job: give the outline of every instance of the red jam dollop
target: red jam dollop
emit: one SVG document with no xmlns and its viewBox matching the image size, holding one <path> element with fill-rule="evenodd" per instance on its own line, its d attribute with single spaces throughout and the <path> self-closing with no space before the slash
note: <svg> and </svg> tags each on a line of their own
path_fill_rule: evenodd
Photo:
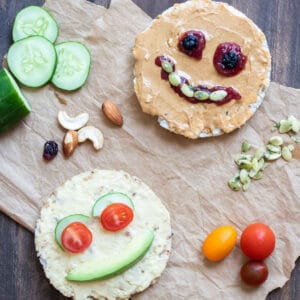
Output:
<svg viewBox="0 0 300 300">
<path fill-rule="evenodd" d="M 206 40 L 204 35 L 201 31 L 191 30 L 186 32 L 185 32 L 181 35 L 179 39 L 178 46 L 179 50 L 187 55 L 196 59 L 199 60 L 202 58 L 202 54 L 203 50 L 204 49 L 206 44 Z"/>
<path fill-rule="evenodd" d="M 173 86 L 170 84 L 171 88 L 181 97 L 185 98 L 189 102 L 195 104 L 202 103 L 215 104 L 219 106 L 227 103 L 233 100 L 240 100 L 242 97 L 234 88 L 230 87 L 215 86 L 211 88 L 201 85 L 195 86 L 191 86 L 187 78 L 180 76 L 181 83 L 177 86 Z M 219 101 L 213 101 L 209 99 L 205 100 L 199 100 L 194 97 L 188 97 L 182 93 L 181 88 L 183 84 L 189 85 L 194 92 L 199 91 L 207 92 L 209 94 L 219 90 L 223 90 L 227 92 L 227 96 L 223 100 Z M 175 72 L 176 67 L 175 63 L 172 59 L 168 57 L 163 55 L 164 56 L 158 56 L 155 60 L 155 64 L 160 67 L 162 66 L 162 61 L 168 61 L 172 66 L 173 72 Z M 161 79 L 169 81 L 169 73 L 162 69 L 161 70 Z"/>
<path fill-rule="evenodd" d="M 228 77 L 236 75 L 242 71 L 245 67 L 247 61 L 247 57 L 242 52 L 241 48 L 238 44 L 231 42 L 226 42 L 219 44 L 215 52 L 213 59 L 213 63 L 218 73 Z"/>
</svg>

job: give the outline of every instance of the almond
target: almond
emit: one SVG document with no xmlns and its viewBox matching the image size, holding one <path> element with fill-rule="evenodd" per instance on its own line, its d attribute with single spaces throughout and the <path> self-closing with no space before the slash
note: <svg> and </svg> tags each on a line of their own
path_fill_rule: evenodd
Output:
<svg viewBox="0 0 300 300">
<path fill-rule="evenodd" d="M 70 130 L 66 132 L 63 143 L 63 149 L 65 156 L 69 157 L 74 151 L 78 144 L 78 135 L 77 131 L 71 130 Z"/>
<path fill-rule="evenodd" d="M 119 109 L 115 103 L 114 103 L 110 100 L 106 100 L 102 105 L 102 110 L 105 116 L 114 124 L 118 126 L 122 126 L 123 124 L 123 118 Z"/>
</svg>

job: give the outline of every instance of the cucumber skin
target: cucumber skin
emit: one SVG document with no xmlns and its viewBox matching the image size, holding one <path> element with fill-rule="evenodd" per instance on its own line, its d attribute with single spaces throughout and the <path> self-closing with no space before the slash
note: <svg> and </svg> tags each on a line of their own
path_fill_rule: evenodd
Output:
<svg viewBox="0 0 300 300">
<path fill-rule="evenodd" d="M 22 102 L 20 96 L 11 82 L 10 78 L 8 77 L 4 68 L 0 68 L 0 132 L 3 132 L 11 127 L 12 127 L 31 112 L 31 109 L 27 108 Z M 17 99 L 19 106 L 16 110 L 16 103 L 10 100 L 13 98 Z"/>
<path fill-rule="evenodd" d="M 49 83 L 54 75 L 56 68 L 58 59 L 57 58 L 55 47 L 48 39 L 42 36 L 29 36 L 19 40 L 13 44 L 13 45 L 22 41 L 26 39 L 29 39 L 33 37 L 39 37 L 44 39 L 49 42 L 53 46 L 55 54 L 55 60 L 53 69 L 52 74 L 51 74 L 49 79 L 40 85 L 36 86 L 32 86 L 24 84 L 23 82 L 19 81 L 17 77 L 14 73 L 13 70 L 10 69 L 8 61 L 9 49 L 7 55 L 7 62 L 9 69 L 17 81 L 21 84 L 26 87 L 35 89 L 36 88 L 40 88 L 44 86 Z"/>
<path fill-rule="evenodd" d="M 22 10 L 26 8 L 26 9 L 32 7 L 38 7 L 46 12 L 54 22 L 56 26 L 57 32 L 57 34 L 55 40 L 53 42 L 49 40 L 49 42 L 53 43 L 53 45 L 56 41 L 59 35 L 59 27 L 57 22 L 50 12 L 44 8 L 39 6 L 32 5 L 28 5 L 30 6 L 25 7 L 20 11 L 16 14 L 13 24 L 12 35 L 13 42 L 16 42 L 21 39 L 15 39 L 14 34 L 13 35 L 16 20 L 18 15 Z M 45 38 L 48 40 L 47 38 L 43 36 Z M 29 37 L 28 35 L 27 37 Z M 24 38 L 26 38 L 25 36 Z"/>
<path fill-rule="evenodd" d="M 75 41 L 64 41 L 66 42 L 62 42 L 55 45 L 55 47 L 66 43 L 73 42 L 80 44 L 88 51 L 90 58 L 88 71 L 86 80 L 80 86 L 75 89 L 64 89 L 57 86 L 52 80 L 55 74 L 56 67 L 50 80 L 53 85 L 58 89 L 64 91 L 73 92 L 71 91 L 76 91 L 82 88 L 86 83 L 89 77 L 92 61 L 91 57 L 91 53 L 89 49 L 86 45 L 81 42 Z M 58 54 L 57 57 L 56 66 L 58 65 Z"/>
<path fill-rule="evenodd" d="M 91 215 L 94 217 L 99 217 L 99 214 L 96 214 L 95 211 L 99 203 L 102 203 L 100 202 L 105 201 L 104 199 L 111 195 L 115 195 L 117 194 L 125 196 L 129 201 L 129 203 L 132 205 L 128 206 L 133 210 L 134 210 L 134 204 L 130 197 L 124 193 L 118 192 L 109 192 L 99 197 L 95 202 L 92 209 Z M 118 203 L 116 202 L 111 202 L 114 203 Z"/>
</svg>

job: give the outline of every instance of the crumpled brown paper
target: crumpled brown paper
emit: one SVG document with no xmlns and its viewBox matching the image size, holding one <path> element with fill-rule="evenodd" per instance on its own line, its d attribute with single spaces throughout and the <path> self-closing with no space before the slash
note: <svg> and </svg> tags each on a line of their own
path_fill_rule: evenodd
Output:
<svg viewBox="0 0 300 300">
<path fill-rule="evenodd" d="M 262 180 L 254 182 L 247 193 L 230 191 L 226 183 L 236 171 L 233 159 L 240 150 L 241 141 L 246 139 L 255 146 L 264 145 L 272 134 L 270 130 L 273 121 L 278 121 L 291 113 L 300 117 L 300 91 L 272 83 L 262 106 L 255 115 L 243 128 L 225 136 L 194 141 L 170 133 L 158 126 L 155 119 L 142 113 L 133 91 L 133 57 L 132 52 L 135 36 L 149 25 L 151 19 L 129 0 L 113 0 L 109 10 L 81 0 L 68 0 L 62 1 L 48 0 L 45 5 L 54 15 L 60 27 L 59 41 L 74 40 L 85 42 L 91 51 L 93 61 L 88 84 L 79 91 L 70 94 L 57 91 L 50 85 L 38 90 L 22 89 L 32 105 L 33 112 L 14 129 L 0 136 L 0 209 L 32 232 L 44 199 L 58 186 L 74 175 L 93 168 L 112 169 L 121 169 L 139 177 L 154 190 L 170 210 L 174 235 L 173 240 L 173 251 L 167 268 L 158 282 L 146 291 L 136 296 L 137 299 L 261 299 L 271 290 L 281 286 L 288 280 L 296 259 L 299 254 L 300 230 L 300 182 L 299 145 L 296 159 L 289 163 L 279 160 L 266 169 Z M 238 247 L 221 263 L 208 263 L 200 252 L 202 242 L 207 234 L 218 225 L 233 224 L 240 232 L 249 224 L 257 221 L 269 224 L 277 235 L 276 251 L 266 261 L 270 272 L 268 280 L 261 287 L 253 289 L 240 284 L 239 269 L 246 259 Z M 105 138 L 104 148 L 99 152 L 94 151 L 91 144 L 86 143 L 78 147 L 71 158 L 65 160 L 61 150 L 56 158 L 48 163 L 41 158 L 44 141 L 53 139 L 60 143 L 65 132 L 57 123 L 58 110 L 66 110 L 70 115 L 85 112 L 90 114 L 89 124 L 97 126 L 103 131 Z M 125 120 L 122 129 L 113 126 L 104 117 L 100 109 L 102 101 L 108 98 L 119 104 Z M 60 103 L 54 92 L 67 101 L 67 105 Z"/>
</svg>

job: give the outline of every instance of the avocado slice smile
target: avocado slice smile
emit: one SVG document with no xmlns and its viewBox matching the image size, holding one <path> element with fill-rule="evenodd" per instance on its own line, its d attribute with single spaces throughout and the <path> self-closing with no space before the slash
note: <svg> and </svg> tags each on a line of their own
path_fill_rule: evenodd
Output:
<svg viewBox="0 0 300 300">
<path fill-rule="evenodd" d="M 136 237 L 127 244 L 125 248 L 120 251 L 119 255 L 101 260 L 99 258 L 87 261 L 76 267 L 67 274 L 66 279 L 70 281 L 78 281 L 82 282 L 86 281 L 101 280 L 107 279 L 122 273 L 131 267 L 144 257 L 147 252 L 152 244 L 154 238 L 154 234 L 153 230 L 148 230 Z"/>
</svg>

